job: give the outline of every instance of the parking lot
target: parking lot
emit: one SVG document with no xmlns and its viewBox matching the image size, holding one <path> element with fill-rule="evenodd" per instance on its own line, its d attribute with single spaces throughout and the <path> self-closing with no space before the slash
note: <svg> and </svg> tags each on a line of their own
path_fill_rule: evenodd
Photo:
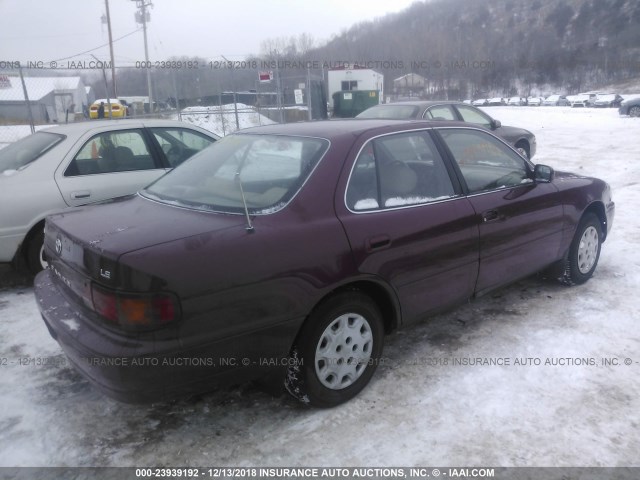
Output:
<svg viewBox="0 0 640 480">
<path fill-rule="evenodd" d="M 616 212 L 612 234 L 603 245 L 599 266 L 592 280 L 579 287 L 566 287 L 540 277 L 530 278 L 438 316 L 424 324 L 386 337 L 384 360 L 370 384 L 356 399 L 330 410 L 310 410 L 284 394 L 275 397 L 255 384 L 247 384 L 176 402 L 137 406 L 118 403 L 99 394 L 69 366 L 57 343 L 51 339 L 37 311 L 29 276 L 0 268 L 0 466 L 249 466 L 253 465 L 374 466 L 640 466 L 640 302 L 637 297 L 640 286 L 640 218 L 636 212 L 640 201 L 640 119 L 619 116 L 615 109 L 573 109 L 566 107 L 491 107 L 484 110 L 504 124 L 526 128 L 535 134 L 539 145 L 534 162 L 607 180 L 612 186 Z"/>
</svg>

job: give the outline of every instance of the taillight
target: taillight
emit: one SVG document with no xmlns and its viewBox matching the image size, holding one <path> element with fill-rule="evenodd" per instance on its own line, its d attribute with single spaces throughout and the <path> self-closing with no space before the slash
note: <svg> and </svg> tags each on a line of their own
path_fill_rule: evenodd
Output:
<svg viewBox="0 0 640 480">
<path fill-rule="evenodd" d="M 151 294 L 140 294 L 120 292 L 106 289 L 96 284 L 91 284 L 93 310 L 108 322 L 125 328 L 138 329 L 147 329 L 162 326 L 175 321 L 179 318 L 179 307 L 177 299 L 172 295 L 167 293 Z"/>
</svg>

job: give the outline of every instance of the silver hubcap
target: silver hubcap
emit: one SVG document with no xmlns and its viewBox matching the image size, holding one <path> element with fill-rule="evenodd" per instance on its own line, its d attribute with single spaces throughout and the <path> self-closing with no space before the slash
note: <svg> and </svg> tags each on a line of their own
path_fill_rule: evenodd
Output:
<svg viewBox="0 0 640 480">
<path fill-rule="evenodd" d="M 599 240 L 597 231 L 593 226 L 589 226 L 584 232 L 580 240 L 578 251 L 578 268 L 581 273 L 585 274 L 589 272 L 595 263 L 598 250 Z"/>
<path fill-rule="evenodd" d="M 39 254 L 39 258 L 41 266 L 43 269 L 47 269 L 49 265 L 45 258 L 44 251 L 44 246 L 43 244 L 40 248 Z"/>
<path fill-rule="evenodd" d="M 629 112 L 630 116 L 640 117 L 640 107 L 632 107 Z"/>
<path fill-rule="evenodd" d="M 340 316 L 330 323 L 321 336 L 316 349 L 315 358 L 315 370 L 319 380 L 324 386 L 334 390 L 343 389 L 353 384 L 364 372 L 370 359 L 373 346 L 373 336 L 370 325 L 363 316 L 353 313 L 349 313 Z"/>
<path fill-rule="evenodd" d="M 521 147 L 518 147 L 517 149 L 518 153 L 525 158 L 528 158 L 527 152 L 525 148 Z"/>
</svg>

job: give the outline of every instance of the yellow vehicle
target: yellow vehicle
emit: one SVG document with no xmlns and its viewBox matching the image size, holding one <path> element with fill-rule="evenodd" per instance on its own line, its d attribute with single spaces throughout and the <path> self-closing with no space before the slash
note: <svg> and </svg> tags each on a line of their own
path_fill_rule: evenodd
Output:
<svg viewBox="0 0 640 480">
<path fill-rule="evenodd" d="M 89 115 L 90 119 L 104 118 L 108 118 L 111 116 L 114 118 L 122 118 L 128 115 L 126 102 L 116 99 L 110 99 L 108 103 L 106 99 L 97 99 L 91 106 L 89 110 Z M 98 116 L 101 103 L 104 105 L 104 113 L 103 117 Z"/>
</svg>

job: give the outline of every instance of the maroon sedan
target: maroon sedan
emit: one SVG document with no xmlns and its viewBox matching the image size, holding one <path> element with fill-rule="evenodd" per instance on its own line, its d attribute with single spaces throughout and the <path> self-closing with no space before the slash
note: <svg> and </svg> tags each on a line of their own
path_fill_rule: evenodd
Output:
<svg viewBox="0 0 640 480">
<path fill-rule="evenodd" d="M 355 396 L 370 380 L 382 353 L 384 334 L 548 267 L 554 268 L 565 283 L 583 283 L 592 276 L 615 212 L 608 184 L 598 179 L 557 172 L 547 166 L 533 165 L 502 140 L 483 129 L 456 122 L 345 120 L 268 126 L 245 130 L 217 142 L 134 196 L 67 211 L 47 218 L 45 248 L 51 266 L 36 277 L 36 296 L 47 327 L 77 369 L 106 394 L 125 401 L 153 401 L 209 390 L 220 384 L 258 377 L 283 379 L 288 390 L 305 403 L 332 407 Z"/>
</svg>

